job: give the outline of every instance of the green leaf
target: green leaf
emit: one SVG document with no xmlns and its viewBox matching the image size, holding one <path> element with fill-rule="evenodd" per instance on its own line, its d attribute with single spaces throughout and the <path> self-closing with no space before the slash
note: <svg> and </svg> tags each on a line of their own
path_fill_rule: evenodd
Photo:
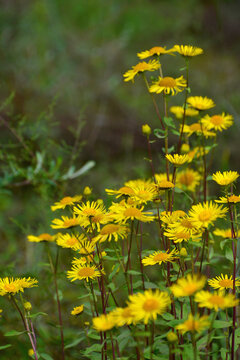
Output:
<svg viewBox="0 0 240 360">
<path fill-rule="evenodd" d="M 231 322 L 219 320 L 215 320 L 213 324 L 213 328 L 217 328 L 215 329 L 222 328 L 226 328 L 231 326 L 232 324 Z"/>
<path fill-rule="evenodd" d="M 164 313 L 166 314 L 162 314 L 162 318 L 165 320 L 173 320 L 174 318 L 174 316 L 173 315 L 169 313 Z"/>
<path fill-rule="evenodd" d="M 4 336 L 8 337 L 13 336 L 18 336 L 27 332 L 28 331 L 22 331 L 20 332 L 15 330 L 11 330 L 11 331 L 4 333 Z"/>
<path fill-rule="evenodd" d="M 101 352 L 103 344 L 93 344 L 93 345 L 89 347 L 85 350 L 84 355 L 86 356 L 91 353 L 95 351 Z"/>
<path fill-rule="evenodd" d="M 54 360 L 51 356 L 45 353 L 41 353 L 40 355 L 42 359 L 47 360 Z"/>
<path fill-rule="evenodd" d="M 128 270 L 127 273 L 131 275 L 141 275 L 141 272 L 133 270 Z"/>
<path fill-rule="evenodd" d="M 227 259 L 233 263 L 233 256 L 232 249 L 228 247 L 227 247 L 225 251 L 225 255 Z"/>
<path fill-rule="evenodd" d="M 31 318 L 35 318 L 39 316 L 48 316 L 48 314 L 43 312 L 37 312 L 39 313 L 32 314 L 27 317 Z"/>
<path fill-rule="evenodd" d="M 81 337 L 76 339 L 69 344 L 65 346 L 64 345 L 64 349 L 66 349 L 74 347 L 79 344 L 79 343 L 85 339 L 85 336 L 83 336 Z"/>
<path fill-rule="evenodd" d="M 164 117 L 163 120 L 166 125 L 175 129 L 176 127 L 174 123 L 174 120 L 170 117 Z"/>
<path fill-rule="evenodd" d="M 7 345 L 0 346 L 0 350 L 3 350 L 8 348 L 12 346 L 11 344 L 7 344 Z"/>
<path fill-rule="evenodd" d="M 157 138 L 162 139 L 166 137 L 167 135 L 165 130 L 159 129 L 154 129 L 154 134 Z"/>
</svg>

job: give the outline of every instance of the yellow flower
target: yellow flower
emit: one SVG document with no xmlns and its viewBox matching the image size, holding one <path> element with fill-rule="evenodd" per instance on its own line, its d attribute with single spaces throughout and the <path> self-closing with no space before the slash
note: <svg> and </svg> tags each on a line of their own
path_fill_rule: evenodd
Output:
<svg viewBox="0 0 240 360">
<path fill-rule="evenodd" d="M 165 236 L 174 241 L 174 243 L 179 243 L 183 241 L 189 241 L 190 237 L 191 239 L 191 234 L 187 231 L 176 229 L 167 229 L 164 233 Z"/>
<path fill-rule="evenodd" d="M 189 274 L 184 278 L 178 279 L 176 283 L 171 286 L 170 289 L 173 293 L 175 297 L 180 297 L 191 296 L 196 292 L 200 290 L 205 286 L 206 280 L 205 276 L 203 276 L 199 274 Z"/>
<path fill-rule="evenodd" d="M 96 202 L 91 202 L 87 201 L 86 204 L 83 203 L 74 208 L 74 212 L 77 216 L 78 214 L 79 224 L 83 227 L 90 227 L 90 230 L 95 229 L 96 227 L 99 232 L 100 226 L 100 224 L 105 224 L 110 221 L 109 214 L 107 214 L 104 205 Z"/>
<path fill-rule="evenodd" d="M 225 213 L 228 211 L 227 208 L 222 208 L 222 206 L 219 206 L 211 201 L 208 201 L 202 204 L 200 203 L 196 205 L 193 205 L 190 211 L 189 212 L 190 219 L 195 227 L 198 228 L 208 228 L 209 225 L 213 225 L 214 221 L 225 216 Z"/>
<path fill-rule="evenodd" d="M 119 223 L 119 222 L 124 224 L 129 220 L 136 220 L 134 219 L 144 222 L 149 222 L 154 221 L 155 217 L 154 217 L 152 212 L 145 212 L 143 211 L 144 207 L 142 206 L 139 208 L 136 206 L 128 204 L 126 202 L 122 202 L 124 203 L 118 204 L 113 203 L 113 204 L 110 208 L 111 214 L 115 221 Z"/>
<path fill-rule="evenodd" d="M 177 119 L 182 119 L 184 115 L 184 108 L 181 106 L 174 106 L 170 107 L 170 112 L 171 112 L 175 115 Z M 185 111 L 185 116 L 191 117 L 193 116 L 197 116 L 199 113 L 199 111 L 195 109 L 191 108 L 186 108 Z"/>
<path fill-rule="evenodd" d="M 79 305 L 81 306 L 74 307 L 72 311 L 71 310 L 71 315 L 78 315 L 82 313 L 83 311 L 84 305 Z"/>
<path fill-rule="evenodd" d="M 202 126 L 199 122 L 188 125 L 184 125 L 184 127 L 183 132 L 187 134 L 188 137 L 195 133 L 196 135 L 200 136 L 204 135 L 203 136 L 207 138 L 210 137 L 215 137 L 216 135 L 217 134 L 213 132 L 208 130 L 205 125 L 202 124 Z M 181 128 L 182 130 L 182 125 Z"/>
<path fill-rule="evenodd" d="M 238 305 L 239 304 L 239 300 L 232 294 L 230 294 L 224 295 L 224 291 L 219 290 L 218 292 L 211 293 L 207 291 L 201 291 L 196 294 L 194 298 L 195 302 L 199 303 L 198 307 L 204 307 L 218 311 L 219 309 L 223 310 L 230 307 L 234 307 Z"/>
<path fill-rule="evenodd" d="M 196 188 L 200 183 L 201 177 L 199 173 L 189 168 L 185 169 L 187 170 L 184 170 L 177 172 L 176 181 L 176 186 L 181 189 L 187 191 L 195 192 Z"/>
<path fill-rule="evenodd" d="M 34 356 L 34 350 L 32 348 L 28 350 L 28 354 L 30 357 Z"/>
<path fill-rule="evenodd" d="M 36 279 L 28 278 L 19 278 L 13 279 L 15 278 L 4 277 L 6 278 L 0 278 L 0 296 L 3 296 L 7 294 L 14 295 L 20 291 L 23 292 L 25 288 L 30 288 L 36 286 L 37 286 L 38 281 Z"/>
<path fill-rule="evenodd" d="M 51 242 L 55 241 L 56 237 L 57 236 L 53 236 L 47 233 L 43 233 L 38 236 L 30 235 L 27 236 L 29 242 L 37 242 L 46 241 Z"/>
<path fill-rule="evenodd" d="M 127 307 L 123 308 L 119 307 L 115 309 L 110 313 L 112 317 L 114 320 L 115 326 L 120 327 L 125 325 L 129 325 L 133 323 L 134 323 L 134 318 L 130 307 Z"/>
<path fill-rule="evenodd" d="M 144 59 L 155 55 L 159 56 L 163 54 L 173 53 L 173 49 L 166 50 L 166 47 L 157 46 L 148 50 L 138 53 L 137 55 L 140 59 Z"/>
<path fill-rule="evenodd" d="M 233 123 L 233 116 L 231 115 L 227 115 L 223 112 L 220 116 L 220 114 L 211 116 L 207 115 L 205 116 L 201 119 L 202 124 L 208 129 L 210 130 L 213 129 L 216 131 L 221 131 L 225 130 L 230 127 Z"/>
<path fill-rule="evenodd" d="M 137 179 L 135 180 L 130 180 L 124 183 L 124 186 L 132 188 L 134 187 L 141 186 L 147 187 L 148 185 L 153 184 L 152 180 L 145 180 L 141 179 Z"/>
<path fill-rule="evenodd" d="M 226 238 L 231 239 L 232 237 L 232 231 L 229 227 L 229 229 L 216 229 L 213 231 L 214 235 L 219 236 L 226 239 Z M 238 232 L 235 231 L 236 236 L 239 237 L 240 235 L 240 231 Z"/>
<path fill-rule="evenodd" d="M 152 254 L 142 259 L 142 263 L 146 266 L 158 264 L 161 265 L 163 261 L 164 262 L 172 262 L 176 259 L 178 258 L 178 251 L 175 249 L 173 249 L 170 253 L 168 249 L 166 252 L 160 251 L 156 251 Z"/>
<path fill-rule="evenodd" d="M 156 197 L 158 194 L 156 188 L 154 184 L 142 184 L 144 185 L 140 185 L 132 186 L 133 194 L 129 197 L 137 204 L 145 204 L 150 201 L 153 201 Z"/>
<path fill-rule="evenodd" d="M 166 180 L 162 180 L 156 183 L 156 187 L 160 190 L 168 190 L 174 188 L 174 184 L 170 181 Z"/>
<path fill-rule="evenodd" d="M 119 238 L 123 239 L 126 238 L 129 232 L 129 231 L 128 227 L 123 225 L 117 224 L 108 224 L 104 226 L 103 227 L 100 231 L 100 232 L 97 236 L 93 238 L 94 243 L 95 242 L 99 241 L 100 243 L 109 240 L 107 241 L 115 240 L 113 241 L 118 241 Z"/>
<path fill-rule="evenodd" d="M 58 245 L 64 248 L 70 248 L 76 251 L 80 250 L 80 254 L 81 252 L 82 254 L 81 249 L 82 251 L 83 247 L 84 246 L 90 247 L 88 246 L 88 242 L 90 244 L 85 235 L 76 233 L 75 235 L 66 233 L 68 234 L 59 234 L 56 241 L 57 245 Z M 90 253 L 94 251 L 95 250 L 95 246 L 92 244 L 91 243 L 91 248 L 87 250 L 91 250 L 87 253 Z M 84 255 L 86 252 L 83 252 Z"/>
<path fill-rule="evenodd" d="M 58 209 L 65 209 L 66 206 L 70 206 L 75 204 L 76 202 L 80 202 L 82 198 L 82 195 L 77 195 L 73 197 L 68 196 L 66 197 L 65 197 L 58 202 L 56 202 L 52 207 L 51 205 L 51 210 L 54 211 Z"/>
<path fill-rule="evenodd" d="M 200 333 L 204 330 L 209 327 L 210 323 L 208 319 L 209 319 L 209 317 L 205 315 L 206 316 L 199 317 L 199 315 L 194 316 L 190 313 L 187 320 L 183 323 L 176 326 L 175 325 L 175 329 L 180 331 L 183 334 L 189 331 L 194 332 Z"/>
<path fill-rule="evenodd" d="M 171 162 L 175 167 L 180 166 L 190 161 L 190 159 L 188 155 L 181 155 L 177 154 L 171 155 L 172 154 L 168 154 L 164 156 L 169 160 L 167 161 Z"/>
<path fill-rule="evenodd" d="M 93 323 L 93 326 L 97 331 L 102 332 L 100 331 L 106 332 L 104 331 L 111 330 L 115 325 L 115 323 L 112 315 L 108 314 L 107 315 L 103 314 L 98 317 L 96 317 L 92 319 Z"/>
<path fill-rule="evenodd" d="M 183 216 L 185 217 L 182 217 L 173 222 L 168 225 L 168 228 L 171 229 L 181 232 L 186 232 L 190 234 L 191 235 L 197 232 L 197 230 L 193 225 L 190 218 L 187 216 Z"/>
<path fill-rule="evenodd" d="M 24 309 L 28 311 L 30 311 L 32 308 L 32 306 L 30 302 L 24 302 L 23 306 L 24 304 Z"/>
<path fill-rule="evenodd" d="M 188 155 L 191 161 L 192 161 L 194 157 L 198 158 L 203 156 L 204 154 L 207 155 L 209 151 L 210 150 L 202 147 L 196 147 L 188 153 Z"/>
<path fill-rule="evenodd" d="M 233 289 L 233 281 L 232 274 L 229 278 L 225 273 L 225 277 L 222 273 L 221 276 L 215 276 L 217 277 L 209 280 L 208 281 L 209 285 L 215 289 L 223 290 L 226 289 Z M 235 286 L 240 286 L 240 279 L 235 279 Z"/>
<path fill-rule="evenodd" d="M 89 279 L 92 280 L 93 280 L 101 276 L 101 274 L 99 270 L 98 271 L 95 265 L 89 266 L 91 265 L 83 265 L 77 264 L 79 265 L 73 265 L 70 271 L 67 272 L 67 278 L 71 279 L 71 282 L 77 280 L 86 280 L 88 283 Z"/>
<path fill-rule="evenodd" d="M 199 55 L 203 53 L 203 49 L 201 48 L 196 47 L 188 45 L 175 45 L 173 49 L 181 55 L 185 57 L 191 57 Z"/>
<path fill-rule="evenodd" d="M 192 96 L 187 99 L 188 104 L 189 104 L 194 108 L 200 111 L 201 110 L 206 110 L 211 108 L 215 106 L 215 104 L 212 99 L 206 97 L 198 96 Z"/>
<path fill-rule="evenodd" d="M 174 95 L 182 91 L 186 88 L 187 84 L 185 79 L 184 79 L 182 75 L 181 77 L 175 79 L 171 77 L 159 77 L 157 81 L 156 81 L 149 87 L 149 91 L 152 93 L 159 93 L 164 92 L 164 94 L 169 95 L 167 94 Z"/>
<path fill-rule="evenodd" d="M 182 247 L 179 253 L 180 257 L 183 257 L 184 258 L 188 256 L 188 255 L 187 251 L 185 247 Z"/>
<path fill-rule="evenodd" d="M 219 171 L 212 175 L 212 179 L 218 183 L 219 185 L 226 186 L 230 184 L 236 180 L 239 176 L 239 175 L 237 171 L 225 171 L 222 173 Z"/>
<path fill-rule="evenodd" d="M 166 312 L 168 307 L 171 303 L 171 299 L 167 292 L 161 292 L 157 289 L 154 293 L 150 288 L 143 293 L 139 293 L 129 296 L 129 301 L 128 305 L 131 311 L 136 322 L 143 320 L 146 325 L 151 319 L 156 320 L 157 316 L 162 314 Z"/>
<path fill-rule="evenodd" d="M 182 143 L 181 149 L 181 153 L 188 153 L 190 151 L 190 147 L 189 144 L 185 143 L 183 145 Z"/>
<path fill-rule="evenodd" d="M 83 195 L 86 196 L 87 196 L 91 195 L 92 191 L 90 187 L 88 186 L 86 186 L 83 191 Z"/>
<path fill-rule="evenodd" d="M 151 127 L 147 124 L 143 125 L 142 126 L 142 131 L 143 135 L 147 136 L 148 138 L 150 136 L 151 132 Z"/>
<path fill-rule="evenodd" d="M 171 212 L 167 212 L 165 211 L 161 212 L 160 216 L 160 220 L 164 223 L 166 224 L 170 224 L 178 220 L 178 219 L 183 217 L 187 215 L 186 214 L 184 211 L 180 210 L 178 210 Z"/>
<path fill-rule="evenodd" d="M 215 200 L 215 202 L 220 203 L 239 203 L 240 201 L 240 194 L 239 196 L 235 195 L 229 195 L 231 196 L 221 197 L 220 196 L 220 200 Z"/>
<path fill-rule="evenodd" d="M 105 189 L 105 191 L 106 191 L 108 195 L 116 195 L 116 198 L 118 198 L 122 196 L 129 196 L 134 194 L 134 192 L 132 188 L 128 186 L 123 186 L 125 187 L 121 187 L 119 190 Z"/>
<path fill-rule="evenodd" d="M 79 226 L 79 219 L 76 217 L 70 218 L 66 216 L 61 216 L 62 220 L 60 219 L 55 219 L 51 222 L 54 223 L 50 226 L 54 229 L 63 228 L 68 228 L 76 226 Z"/>
<path fill-rule="evenodd" d="M 154 71 L 160 68 L 160 65 L 158 61 L 156 60 L 151 60 L 147 63 L 148 62 L 141 62 L 134 66 L 123 75 L 125 83 L 126 82 L 132 80 L 134 81 L 134 78 L 137 74 L 142 73 L 146 71 Z"/>
</svg>

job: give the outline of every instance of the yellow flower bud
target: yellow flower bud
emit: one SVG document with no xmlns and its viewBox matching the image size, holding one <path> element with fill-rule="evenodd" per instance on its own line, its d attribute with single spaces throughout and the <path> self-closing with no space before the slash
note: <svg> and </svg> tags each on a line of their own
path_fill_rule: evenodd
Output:
<svg viewBox="0 0 240 360">
<path fill-rule="evenodd" d="M 180 251 L 180 256 L 183 257 L 187 257 L 188 255 L 186 248 L 182 247 Z"/>
<path fill-rule="evenodd" d="M 33 349 L 29 349 L 28 352 L 28 354 L 31 358 L 34 354 L 34 350 Z"/>
<path fill-rule="evenodd" d="M 24 305 L 25 310 L 30 311 L 32 308 L 32 306 L 30 302 L 25 302 Z"/>
<path fill-rule="evenodd" d="M 149 136 L 151 133 L 151 129 L 149 125 L 147 124 L 143 125 L 142 126 L 142 131 L 143 135 Z"/>
<path fill-rule="evenodd" d="M 177 334 L 172 331 L 168 333 L 167 336 L 167 340 L 172 343 L 177 341 L 178 339 Z"/>
<path fill-rule="evenodd" d="M 183 145 L 182 143 L 181 149 L 181 153 L 188 153 L 190 150 L 190 146 L 188 144 L 184 143 Z"/>
<path fill-rule="evenodd" d="M 91 187 L 86 186 L 83 191 L 83 193 L 85 196 L 89 196 L 92 192 L 93 191 L 89 188 Z"/>
<path fill-rule="evenodd" d="M 98 199 L 96 200 L 97 204 L 102 205 L 104 203 L 102 199 Z"/>
</svg>

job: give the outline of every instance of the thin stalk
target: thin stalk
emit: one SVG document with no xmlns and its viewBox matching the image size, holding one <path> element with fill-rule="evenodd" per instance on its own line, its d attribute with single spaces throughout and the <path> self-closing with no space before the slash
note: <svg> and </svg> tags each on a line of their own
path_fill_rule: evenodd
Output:
<svg viewBox="0 0 240 360">
<path fill-rule="evenodd" d="M 127 263 L 125 268 L 125 272 L 127 272 L 129 267 L 130 270 L 131 256 L 132 241 L 133 237 L 134 221 L 133 219 L 131 222 L 131 227 L 130 240 L 128 250 L 128 256 Z M 131 293 L 131 294 L 133 293 L 132 280 L 132 275 L 130 274 Z"/>
<path fill-rule="evenodd" d="M 193 348 L 194 360 L 197 360 L 197 349 L 196 342 L 195 333 L 193 332 L 191 332 L 192 348 Z"/>
</svg>

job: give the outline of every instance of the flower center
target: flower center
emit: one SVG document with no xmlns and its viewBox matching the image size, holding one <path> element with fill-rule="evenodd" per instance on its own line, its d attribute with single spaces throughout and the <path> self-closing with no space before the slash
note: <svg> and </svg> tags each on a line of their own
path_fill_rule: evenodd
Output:
<svg viewBox="0 0 240 360">
<path fill-rule="evenodd" d="M 103 221 L 104 215 L 105 214 L 99 214 L 97 215 L 92 218 L 92 222 L 97 223 L 101 221 L 102 219 Z"/>
<path fill-rule="evenodd" d="M 78 223 L 77 219 L 73 218 L 75 219 L 69 219 L 64 221 L 64 223 L 63 223 L 65 227 L 69 227 L 73 226 L 78 225 Z"/>
<path fill-rule="evenodd" d="M 165 189 L 174 187 L 174 184 L 172 182 L 165 180 L 160 181 L 157 185 L 159 188 Z"/>
<path fill-rule="evenodd" d="M 78 243 L 78 240 L 75 238 L 68 238 L 66 242 L 67 245 L 72 246 Z"/>
<path fill-rule="evenodd" d="M 124 318 L 128 318 L 132 316 L 131 310 L 129 308 L 125 308 L 122 312 L 122 317 Z"/>
<path fill-rule="evenodd" d="M 127 209 L 124 212 L 124 216 L 129 217 L 134 217 L 138 218 L 136 217 L 141 217 L 142 214 L 140 210 L 136 208 L 132 207 Z"/>
<path fill-rule="evenodd" d="M 119 225 L 111 224 L 107 224 L 109 225 L 105 225 L 100 232 L 101 235 L 106 235 L 111 234 L 118 231 L 119 229 Z"/>
<path fill-rule="evenodd" d="M 89 267 L 85 267 L 83 268 L 78 271 L 78 275 L 81 277 L 90 277 L 94 275 L 94 269 Z"/>
<path fill-rule="evenodd" d="M 60 203 L 64 205 L 72 203 L 72 198 L 68 196 L 66 197 L 64 197 L 64 198 L 60 200 Z"/>
<path fill-rule="evenodd" d="M 16 286 L 13 284 L 6 284 L 5 283 L 4 288 L 7 292 L 14 292 L 16 290 Z"/>
<path fill-rule="evenodd" d="M 183 219 L 181 222 L 181 225 L 186 228 L 190 229 L 194 228 L 193 227 L 192 223 L 188 220 L 187 219 Z"/>
<path fill-rule="evenodd" d="M 148 69 L 149 67 L 149 65 L 145 62 L 140 62 L 142 63 L 138 63 L 135 67 L 134 65 L 134 71 L 144 71 Z"/>
<path fill-rule="evenodd" d="M 191 173 L 187 174 L 187 173 L 182 175 L 181 175 L 179 179 L 179 182 L 184 185 L 188 186 L 192 184 L 194 180 L 194 178 L 193 174 L 189 174 Z"/>
<path fill-rule="evenodd" d="M 219 285 L 222 287 L 228 288 L 232 288 L 233 286 L 233 280 L 229 279 L 224 279 L 219 281 Z"/>
<path fill-rule="evenodd" d="M 186 292 L 186 294 L 191 295 L 198 289 L 196 285 L 197 284 L 191 283 L 187 284 L 184 288 L 184 292 Z"/>
<path fill-rule="evenodd" d="M 203 210 L 199 215 L 199 220 L 202 222 L 208 221 L 211 217 L 211 212 L 208 210 Z"/>
<path fill-rule="evenodd" d="M 160 253 L 156 254 L 153 258 L 154 261 L 164 261 L 168 258 L 168 254 L 166 253 Z"/>
<path fill-rule="evenodd" d="M 180 239 L 189 240 L 190 236 L 191 235 L 186 232 L 177 232 L 179 233 L 175 233 L 177 234 L 175 235 L 177 239 Z"/>
<path fill-rule="evenodd" d="M 83 210 L 83 214 L 87 216 L 88 217 L 95 216 L 97 215 L 97 211 L 95 209 L 91 208 L 87 208 Z"/>
<path fill-rule="evenodd" d="M 123 194 L 126 195 L 130 195 L 134 194 L 134 192 L 131 188 L 126 186 L 127 187 L 121 187 L 118 192 Z"/>
<path fill-rule="evenodd" d="M 174 88 L 176 86 L 176 82 L 174 78 L 170 77 L 165 77 L 161 79 L 158 84 L 159 86 L 167 88 L 167 87 L 170 88 Z"/>
<path fill-rule="evenodd" d="M 149 52 L 151 55 L 158 54 L 162 53 L 165 49 L 162 47 L 155 47 L 151 48 Z"/>
<path fill-rule="evenodd" d="M 190 331 L 198 330 L 197 329 L 198 325 L 195 320 L 187 320 L 186 323 L 186 328 Z"/>
<path fill-rule="evenodd" d="M 215 115 L 213 116 L 212 116 L 210 121 L 215 125 L 221 125 L 224 121 L 221 115 Z"/>
<path fill-rule="evenodd" d="M 233 195 L 228 198 L 229 202 L 239 202 L 240 200 L 240 196 Z"/>
<path fill-rule="evenodd" d="M 213 295 L 209 298 L 209 302 L 214 305 L 216 305 L 220 307 L 223 305 L 224 305 L 224 298 L 220 297 L 222 296 L 217 295 Z"/>
<path fill-rule="evenodd" d="M 44 233 L 42 234 L 40 234 L 39 237 L 41 240 L 46 240 L 47 241 L 52 239 L 52 236 L 50 234 Z"/>
<path fill-rule="evenodd" d="M 157 310 L 159 306 L 159 302 L 155 299 L 147 299 L 144 303 L 143 305 L 143 309 L 147 312 L 149 312 Z"/>
<path fill-rule="evenodd" d="M 199 123 L 195 123 L 195 124 L 190 125 L 190 127 L 189 127 L 191 131 L 201 131 L 201 127 Z"/>
</svg>

